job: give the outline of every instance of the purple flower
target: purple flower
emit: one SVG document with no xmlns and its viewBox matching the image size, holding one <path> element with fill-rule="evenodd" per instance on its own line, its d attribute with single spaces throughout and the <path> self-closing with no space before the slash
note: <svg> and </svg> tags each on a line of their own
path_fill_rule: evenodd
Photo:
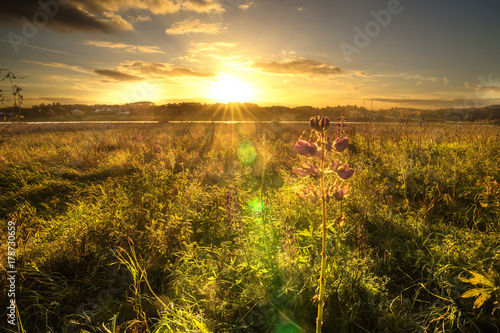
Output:
<svg viewBox="0 0 500 333">
<path fill-rule="evenodd" d="M 332 163 L 329 167 L 327 171 L 332 172 L 337 172 L 338 168 L 339 168 L 340 162 L 338 161 L 332 161 Z"/>
<path fill-rule="evenodd" d="M 293 171 L 298 175 L 301 177 L 306 177 L 310 175 L 312 176 L 316 176 L 319 174 L 320 170 L 319 168 L 312 164 L 308 163 L 304 163 L 301 168 L 295 168 Z"/>
<path fill-rule="evenodd" d="M 327 142 L 325 143 L 325 147 L 326 151 L 330 152 L 332 149 L 333 144 L 331 140 L 329 139 L 331 138 L 327 138 Z"/>
<path fill-rule="evenodd" d="M 317 153 L 318 149 L 316 145 L 312 142 L 310 141 L 300 140 L 294 145 L 294 149 L 298 154 L 306 156 L 315 156 Z"/>
<path fill-rule="evenodd" d="M 345 166 L 339 167 L 336 171 L 337 174 L 341 179 L 345 180 L 349 178 L 353 175 L 354 175 L 355 171 L 354 169 L 349 169 L 348 164 L 343 165 Z"/>
<path fill-rule="evenodd" d="M 320 117 L 321 116 L 317 116 L 315 117 L 311 117 L 310 120 L 310 125 L 313 130 L 319 131 L 326 130 L 328 127 L 330 122 L 328 118 L 329 117 L 324 116 Z"/>
<path fill-rule="evenodd" d="M 323 117 L 321 120 L 321 127 L 326 130 L 328 127 L 330 123 L 329 119 L 327 118 L 329 117 Z"/>
<path fill-rule="evenodd" d="M 347 148 L 349 143 L 349 139 L 346 137 L 339 139 L 338 137 L 333 145 L 333 146 L 337 152 L 342 152 Z"/>
<path fill-rule="evenodd" d="M 315 203 L 320 199 L 320 195 L 318 194 L 313 186 L 309 185 L 306 189 L 302 189 L 294 193 L 302 200 L 304 201 L 309 200 L 313 203 Z"/>
<path fill-rule="evenodd" d="M 310 124 L 311 128 L 315 130 L 319 130 L 319 117 L 311 117 L 310 120 Z"/>
<path fill-rule="evenodd" d="M 344 166 L 341 166 L 340 162 L 338 161 L 333 161 L 332 163 L 325 172 L 330 173 L 335 172 L 341 179 L 345 180 L 349 178 L 354 175 L 355 171 L 354 169 L 349 169 L 347 162 Z"/>
<path fill-rule="evenodd" d="M 347 184 L 349 185 L 339 187 L 334 190 L 333 196 L 336 200 L 340 200 L 339 201 L 343 199 L 343 197 L 348 196 L 350 191 L 350 184 Z"/>
</svg>

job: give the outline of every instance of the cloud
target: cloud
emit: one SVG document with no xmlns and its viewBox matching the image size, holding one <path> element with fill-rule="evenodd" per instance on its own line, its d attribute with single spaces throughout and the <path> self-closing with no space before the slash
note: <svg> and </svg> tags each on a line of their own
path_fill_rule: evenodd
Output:
<svg viewBox="0 0 500 333">
<path fill-rule="evenodd" d="M 439 78 L 437 77 L 421 77 L 420 73 L 415 75 L 409 75 L 405 77 L 405 79 L 410 80 L 428 81 L 434 82 L 438 82 Z"/>
<path fill-rule="evenodd" d="M 443 84 L 448 85 L 449 83 L 449 79 L 447 77 L 443 77 Z"/>
<path fill-rule="evenodd" d="M 465 88 L 474 90 L 480 92 L 499 93 L 500 93 L 500 82 L 497 83 L 499 84 L 494 84 L 493 82 L 489 82 L 489 85 L 477 84 L 479 85 L 470 84 L 467 82 L 465 82 Z"/>
<path fill-rule="evenodd" d="M 142 78 L 137 76 L 131 75 L 115 70 L 104 69 L 104 70 L 95 69 L 94 72 L 97 74 L 119 81 L 136 81 L 145 80 Z"/>
<path fill-rule="evenodd" d="M 201 13 L 214 12 L 220 12 L 224 11 L 224 10 L 221 5 L 220 1 L 214 0 L 192 0 L 188 1 L 183 1 L 182 4 L 182 9 L 188 11 L 193 11 Z"/>
<path fill-rule="evenodd" d="M 197 19 L 195 20 L 186 20 L 174 23 L 171 27 L 165 30 L 165 33 L 171 35 L 178 35 L 194 33 L 219 34 L 227 29 L 226 27 L 223 27 L 221 23 L 203 23 Z"/>
<path fill-rule="evenodd" d="M 89 71 L 79 66 L 75 66 L 62 63 L 52 62 L 45 62 L 29 60 L 22 60 L 22 62 L 27 63 L 35 64 L 45 66 L 51 67 L 68 69 L 79 72 L 88 73 L 89 73 Z"/>
<path fill-rule="evenodd" d="M 236 47 L 239 43 L 231 42 L 214 42 L 210 43 L 200 42 L 191 42 L 190 45 L 190 52 L 192 53 L 211 52 L 218 51 L 224 48 L 232 48 Z"/>
<path fill-rule="evenodd" d="M 74 98 L 62 97 L 38 97 L 38 99 L 35 98 L 34 100 L 40 100 L 52 102 L 62 103 L 69 104 L 73 104 L 77 102 L 78 102 L 78 100 Z"/>
<path fill-rule="evenodd" d="M 141 61 L 133 61 L 131 62 L 127 62 L 120 64 L 119 69 L 136 74 L 136 75 L 153 77 L 157 78 L 168 77 L 178 77 L 182 76 L 197 77 L 211 77 L 217 74 L 210 72 L 200 72 L 194 71 L 188 68 L 182 67 L 174 67 L 173 65 L 166 63 L 152 63 Z"/>
<path fill-rule="evenodd" d="M 162 14 L 175 13 L 181 11 L 191 11 L 199 13 L 215 13 L 224 11 L 221 4 L 218 0 L 74 0 L 70 1 L 24 0 L 3 1 L 0 15 L 0 24 L 23 26 L 27 22 L 38 27 L 46 27 L 59 32 L 68 33 L 79 31 L 86 32 L 98 32 L 109 33 L 117 31 L 130 31 L 134 29 L 131 23 L 135 23 L 150 20 L 150 16 L 139 13 L 133 17 L 128 14 L 129 20 L 124 19 L 120 13 L 126 13 L 132 10 L 144 11 L 158 15 Z"/>
<path fill-rule="evenodd" d="M 142 22 L 147 22 L 152 20 L 150 15 L 138 15 L 136 16 L 129 16 L 127 17 L 128 21 L 133 23 Z"/>
<path fill-rule="evenodd" d="M 462 98 L 448 99 L 405 99 L 383 98 L 374 98 L 373 101 L 389 103 L 405 105 L 414 106 L 440 107 L 447 108 L 451 107 L 456 108 L 461 108 L 485 106 L 500 103 L 500 99 L 491 98 L 477 99 L 479 98 L 466 99 Z"/>
<path fill-rule="evenodd" d="M 235 52 L 226 52 L 230 49 L 236 47 L 239 43 L 227 42 L 215 42 L 211 43 L 199 42 L 191 42 L 189 46 L 188 55 L 178 58 L 190 62 L 200 62 L 200 57 L 208 57 L 212 58 L 219 59 L 230 54 L 234 57 L 236 57 Z"/>
<path fill-rule="evenodd" d="M 8 1 L 2 4 L 2 10 L 0 13 L 0 23 L 22 26 L 26 24 L 32 24 L 35 18 L 38 27 L 45 26 L 51 29 L 62 32 L 73 32 L 77 31 L 92 32 L 98 31 L 99 32 L 109 33 L 115 31 L 121 31 L 132 30 L 133 28 L 129 23 L 116 13 L 108 11 L 93 11 L 92 1 L 87 1 L 83 0 L 61 4 L 54 1 L 52 6 L 46 7 L 46 11 L 43 11 L 37 0 L 18 0 L 14 1 Z M 44 0 L 39 3 L 47 3 Z M 47 20 L 43 21 L 44 16 Z"/>
<path fill-rule="evenodd" d="M 165 53 L 159 50 L 159 47 L 155 46 L 151 46 L 135 45 L 120 43 L 116 43 L 104 41 L 97 41 L 87 40 L 82 44 L 89 45 L 99 47 L 115 49 L 122 49 L 127 52 L 134 53 Z"/>
<path fill-rule="evenodd" d="M 286 60 L 283 62 L 259 63 L 254 63 L 253 67 L 260 69 L 265 72 L 274 74 L 295 75 L 305 75 L 309 77 L 318 76 L 327 76 L 343 74 L 345 73 L 339 68 L 330 64 L 310 59 L 301 58 L 298 60 Z"/>
</svg>

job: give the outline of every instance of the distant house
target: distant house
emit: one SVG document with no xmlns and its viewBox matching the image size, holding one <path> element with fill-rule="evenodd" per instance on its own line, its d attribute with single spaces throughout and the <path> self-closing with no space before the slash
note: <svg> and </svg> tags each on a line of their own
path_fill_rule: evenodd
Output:
<svg viewBox="0 0 500 333">
<path fill-rule="evenodd" d="M 84 112 L 81 110 L 77 108 L 73 109 L 72 108 L 71 113 L 74 115 L 79 115 L 77 116 L 84 115 Z"/>
</svg>

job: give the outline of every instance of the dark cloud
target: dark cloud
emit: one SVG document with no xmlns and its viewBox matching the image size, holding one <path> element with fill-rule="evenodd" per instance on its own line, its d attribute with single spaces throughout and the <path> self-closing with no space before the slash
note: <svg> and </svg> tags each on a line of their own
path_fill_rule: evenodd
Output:
<svg viewBox="0 0 500 333">
<path fill-rule="evenodd" d="M 137 76 L 131 75 L 115 70 L 99 70 L 97 69 L 93 71 L 99 75 L 111 78 L 118 81 L 139 81 L 144 79 L 142 78 Z"/>
<path fill-rule="evenodd" d="M 74 98 L 60 97 L 39 97 L 38 100 L 40 100 L 52 102 L 65 103 L 67 104 L 76 103 L 78 100 Z M 36 100 L 36 98 L 32 99 L 35 100 Z"/>
<path fill-rule="evenodd" d="M 22 26 L 28 24 L 32 24 L 38 28 L 45 27 L 62 32 L 70 32 L 81 31 L 90 32 L 97 31 L 107 33 L 115 31 L 127 30 L 131 30 L 132 26 L 120 16 L 114 13 L 110 12 L 103 13 L 99 16 L 83 9 L 87 6 L 78 7 L 73 6 L 74 2 L 69 2 L 65 4 L 60 4 L 56 1 L 51 2 L 35 0 L 16 0 L 3 2 L 0 14 L 0 24 L 6 24 Z M 45 11 L 40 7 L 39 3 L 50 3 L 53 5 L 46 7 Z"/>
<path fill-rule="evenodd" d="M 157 63 L 152 63 L 140 61 L 135 61 L 131 62 L 123 63 L 119 67 L 138 74 L 142 76 L 165 76 L 176 77 L 180 76 L 203 77 L 210 77 L 215 76 L 215 73 L 209 72 L 200 72 L 194 71 L 188 68 L 180 67 L 173 67 L 169 64 Z"/>
<path fill-rule="evenodd" d="M 131 9 L 141 10 L 156 14 L 174 13 L 180 11 L 192 11 L 202 13 L 220 12 L 224 10 L 218 0 L 184 0 L 180 1 L 168 0 L 73 0 L 69 1 L 49 0 L 9 0 L 2 3 L 0 14 L 0 24 L 7 25 L 17 25 L 21 27 L 26 25 L 26 21 L 38 28 L 46 27 L 61 32 L 73 32 L 77 31 L 90 32 L 97 31 L 107 33 L 115 31 L 133 30 L 131 22 L 138 22 L 151 19 L 146 15 L 141 15 L 136 18 L 130 18 L 130 22 L 124 19 L 119 13 L 125 13 Z"/>
<path fill-rule="evenodd" d="M 339 68 L 330 64 L 314 60 L 302 58 L 298 60 L 290 60 L 282 62 L 260 63 L 254 63 L 253 67 L 258 68 L 266 72 L 276 74 L 300 75 L 315 76 L 319 75 L 322 76 L 326 76 L 343 74 L 343 71 Z"/>
</svg>

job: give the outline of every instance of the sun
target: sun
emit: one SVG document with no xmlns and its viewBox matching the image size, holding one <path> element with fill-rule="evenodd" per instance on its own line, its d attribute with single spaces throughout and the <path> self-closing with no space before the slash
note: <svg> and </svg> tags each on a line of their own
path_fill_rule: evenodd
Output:
<svg viewBox="0 0 500 333">
<path fill-rule="evenodd" d="M 242 81 L 234 77 L 227 75 L 221 75 L 218 80 L 213 83 L 208 97 L 209 97 L 223 103 L 236 102 L 246 102 L 251 100 L 253 96 L 254 91 L 250 83 Z"/>
</svg>

